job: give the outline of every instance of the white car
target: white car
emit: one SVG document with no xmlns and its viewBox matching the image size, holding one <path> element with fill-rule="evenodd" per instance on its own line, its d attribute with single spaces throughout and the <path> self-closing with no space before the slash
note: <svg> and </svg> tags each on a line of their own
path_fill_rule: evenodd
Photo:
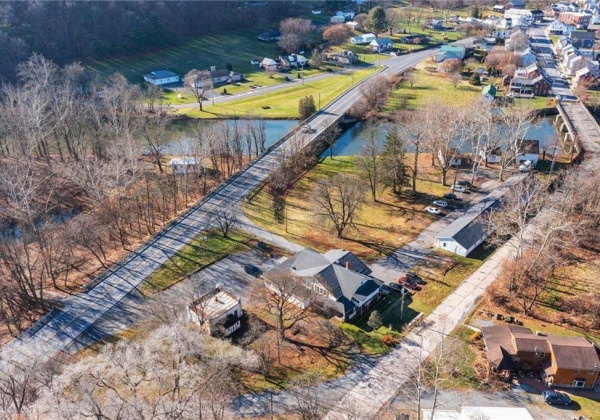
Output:
<svg viewBox="0 0 600 420">
<path fill-rule="evenodd" d="M 437 201 L 433 201 L 433 203 L 434 205 L 439 207 L 446 208 L 448 207 L 448 203 L 446 201 L 442 200 L 435 200 Z"/>
<path fill-rule="evenodd" d="M 464 193 L 466 192 L 466 188 L 463 186 L 458 185 L 454 185 L 451 187 L 453 191 Z"/>
<path fill-rule="evenodd" d="M 430 214 L 438 215 L 441 214 L 441 210 L 435 207 L 429 206 L 425 208 L 425 212 L 429 213 Z"/>
<path fill-rule="evenodd" d="M 308 125 L 303 126 L 301 131 L 304 133 L 310 133 L 312 131 L 312 127 L 311 126 L 307 124 Z"/>
</svg>

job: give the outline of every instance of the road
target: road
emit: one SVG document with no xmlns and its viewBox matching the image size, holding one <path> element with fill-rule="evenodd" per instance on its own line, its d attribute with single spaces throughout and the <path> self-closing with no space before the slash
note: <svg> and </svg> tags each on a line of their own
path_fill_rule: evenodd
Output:
<svg viewBox="0 0 600 420">
<path fill-rule="evenodd" d="M 63 307 L 49 314 L 40 322 L 21 335 L 18 340 L 45 348 L 45 355 L 49 358 L 61 351 L 72 349 L 89 342 L 93 324 L 112 310 L 120 301 L 138 288 L 142 282 L 179 250 L 210 225 L 210 215 L 219 208 L 230 207 L 241 201 L 249 192 L 263 183 L 271 172 L 279 165 L 286 151 L 293 147 L 297 149 L 311 141 L 351 107 L 361 96 L 360 88 L 361 82 L 326 106 L 311 119 L 310 123 L 314 130 L 311 134 L 297 133 L 232 177 L 183 215 L 172 222 L 160 232 L 101 276 L 101 281 L 88 292 L 69 299 Z M 384 76 L 395 74 L 413 66 L 433 54 L 436 50 L 427 50 L 387 60 L 388 67 L 379 73 Z"/>
<path fill-rule="evenodd" d="M 553 57 L 552 44 L 551 40 L 546 36 L 544 30 L 546 26 L 541 24 L 537 24 L 529 29 L 529 33 L 531 38 L 531 46 L 538 56 L 538 64 L 546 74 L 547 78 L 552 84 L 552 96 L 559 96 L 563 99 L 576 99 L 572 93 L 566 79 L 562 78 L 558 63 Z"/>
</svg>

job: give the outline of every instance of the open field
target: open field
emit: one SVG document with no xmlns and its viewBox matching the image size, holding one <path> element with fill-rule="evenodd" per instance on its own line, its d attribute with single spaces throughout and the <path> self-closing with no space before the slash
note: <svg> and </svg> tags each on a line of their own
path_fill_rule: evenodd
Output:
<svg viewBox="0 0 600 420">
<path fill-rule="evenodd" d="M 306 80 L 304 84 L 295 83 L 293 86 L 273 92 L 232 101 L 222 104 L 212 105 L 206 100 L 204 104 L 204 112 L 200 112 L 198 106 L 181 110 L 178 112 L 195 118 L 215 118 L 223 116 L 245 115 L 243 114 L 258 115 L 264 118 L 286 118 L 291 119 L 298 118 L 298 103 L 300 98 L 308 95 L 312 95 L 318 108 L 325 106 L 348 88 L 377 71 L 377 67 L 370 67 L 345 74 L 341 74 L 315 81 Z"/>
<path fill-rule="evenodd" d="M 259 226 L 293 241 L 320 251 L 325 251 L 332 248 L 340 248 L 349 250 L 367 261 L 377 259 L 411 241 L 427 225 L 435 219 L 422 211 L 423 207 L 430 202 L 432 196 L 427 190 L 437 194 L 437 188 L 428 188 L 429 182 L 423 181 L 418 186 L 419 194 L 415 197 L 397 197 L 387 191 L 380 195 L 378 203 L 367 199 L 365 205 L 358 213 L 355 221 L 359 232 L 350 230 L 344 238 L 337 238 L 329 224 L 313 217 L 310 197 L 314 183 L 321 179 L 340 173 L 352 174 L 356 171 L 353 157 L 336 157 L 332 160 L 326 157 L 314 168 L 307 173 L 285 196 L 286 205 L 287 223 L 278 223 L 273 216 L 273 198 L 267 188 L 263 188 L 249 203 L 244 203 L 243 208 L 247 216 Z"/>
<path fill-rule="evenodd" d="M 146 294 L 150 294 L 167 288 L 176 283 L 183 278 L 201 268 L 207 266 L 224 257 L 236 252 L 249 249 L 250 237 L 241 232 L 231 232 L 227 238 L 215 232 L 210 231 L 198 235 L 194 240 L 184 247 L 173 257 L 151 275 L 144 283 L 142 287 L 142 292 Z"/>
</svg>

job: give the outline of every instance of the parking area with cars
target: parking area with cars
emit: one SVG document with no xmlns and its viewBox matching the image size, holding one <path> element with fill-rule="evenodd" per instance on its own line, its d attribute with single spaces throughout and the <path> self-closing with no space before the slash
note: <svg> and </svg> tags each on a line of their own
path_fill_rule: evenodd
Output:
<svg viewBox="0 0 600 420">
<path fill-rule="evenodd" d="M 466 180 L 461 180 L 450 186 L 451 192 L 444 194 L 440 199 L 434 200 L 430 206 L 425 207 L 424 211 L 430 214 L 440 216 L 444 216 L 444 210 L 453 210 L 455 207 L 460 206 L 463 201 L 456 193 L 466 194 L 470 194 L 471 182 Z"/>
</svg>

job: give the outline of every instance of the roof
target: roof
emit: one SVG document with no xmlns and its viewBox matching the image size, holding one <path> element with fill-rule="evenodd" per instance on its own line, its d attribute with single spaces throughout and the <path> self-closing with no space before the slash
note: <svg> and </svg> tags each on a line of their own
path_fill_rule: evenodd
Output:
<svg viewBox="0 0 600 420">
<path fill-rule="evenodd" d="M 489 84 L 491 85 L 484 86 L 482 90 L 482 94 L 484 95 L 488 94 L 492 96 L 495 96 L 497 92 L 497 88 L 493 85 Z"/>
<path fill-rule="evenodd" d="M 600 360 L 593 344 L 583 337 L 551 336 L 545 337 L 551 348 L 557 366 L 562 369 L 596 370 L 600 369 Z"/>
<path fill-rule="evenodd" d="M 375 43 L 378 45 L 391 45 L 392 43 L 391 39 L 389 38 L 377 38 L 373 40 L 372 39 L 371 44 Z"/>
<path fill-rule="evenodd" d="M 226 76 L 233 76 L 238 74 L 234 72 L 226 69 L 220 69 L 218 70 L 210 71 L 210 74 L 211 78 L 216 78 Z"/>
<path fill-rule="evenodd" d="M 238 305 L 240 300 L 232 294 L 219 288 L 214 289 L 193 302 L 191 306 L 195 312 L 202 312 L 203 316 L 208 319 L 214 319 L 224 314 Z"/>
<path fill-rule="evenodd" d="M 261 63 L 263 65 L 276 65 L 277 63 L 276 61 L 270 58 L 264 58 Z"/>
<path fill-rule="evenodd" d="M 144 75 L 155 79 L 161 79 L 165 78 L 178 77 L 178 75 L 177 74 L 167 70 L 157 70 Z"/>
<path fill-rule="evenodd" d="M 292 272 L 295 276 L 316 279 L 332 295 L 339 304 L 338 308 L 345 313 L 350 312 L 354 309 L 355 305 L 352 300 L 362 301 L 379 289 L 380 283 L 370 276 L 371 270 L 359 259 L 349 251 L 339 249 L 331 250 L 323 255 L 311 249 L 304 249 L 282 262 L 265 274 L 268 278 L 269 273 Z"/>
<path fill-rule="evenodd" d="M 441 52 L 457 52 L 464 53 L 465 51 L 465 46 L 459 45 L 443 45 L 440 49 Z"/>
<path fill-rule="evenodd" d="M 474 205 L 458 218 L 436 235 L 436 239 L 451 239 L 456 241 L 465 248 L 468 249 L 478 241 L 482 237 L 484 227 L 487 228 L 482 220 L 475 223 L 476 219 L 486 211 L 493 205 L 498 202 L 503 195 L 516 183 L 521 181 L 523 177 L 515 176 L 506 181 L 501 188 L 494 190 L 478 203 Z"/>
<path fill-rule="evenodd" d="M 197 160 L 194 158 L 172 158 L 169 162 L 168 166 L 179 165 L 194 165 L 198 164 Z"/>
</svg>

